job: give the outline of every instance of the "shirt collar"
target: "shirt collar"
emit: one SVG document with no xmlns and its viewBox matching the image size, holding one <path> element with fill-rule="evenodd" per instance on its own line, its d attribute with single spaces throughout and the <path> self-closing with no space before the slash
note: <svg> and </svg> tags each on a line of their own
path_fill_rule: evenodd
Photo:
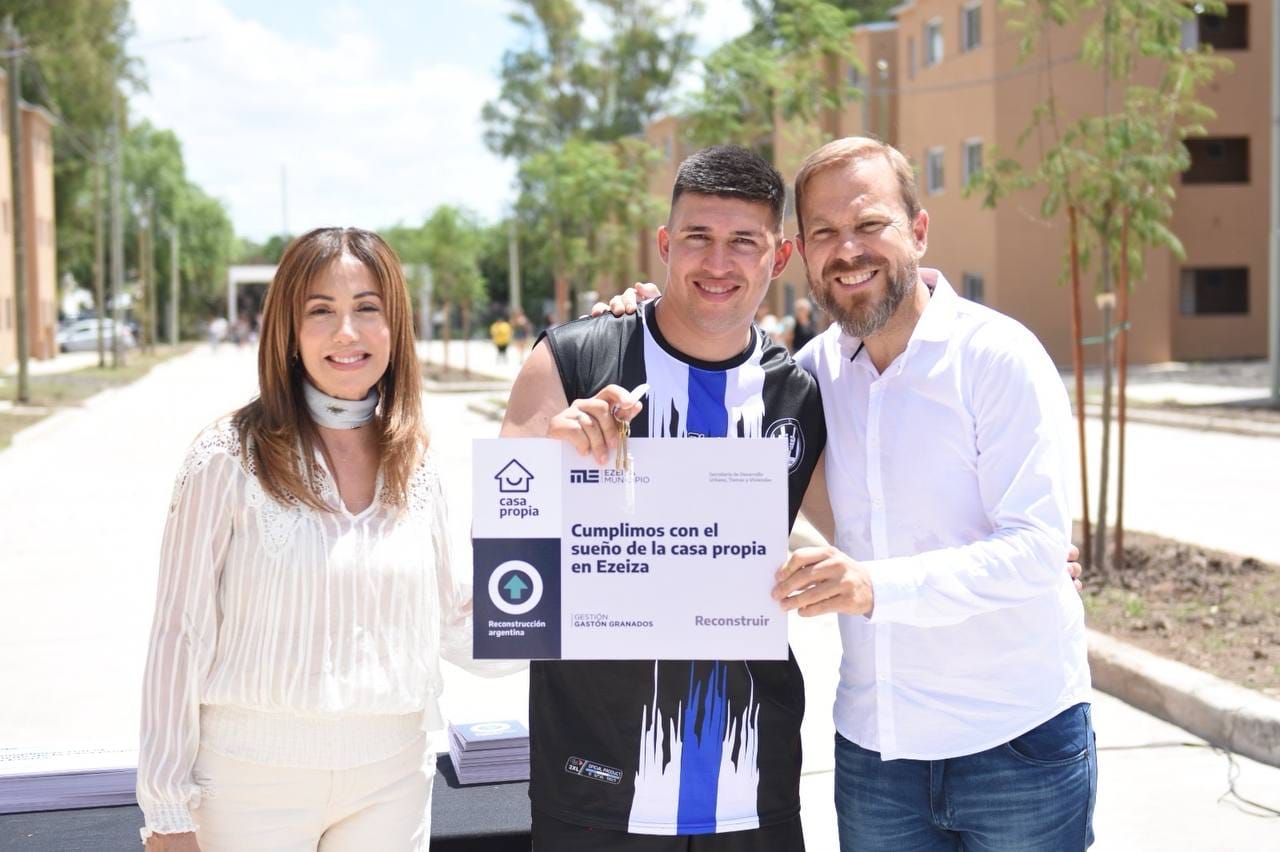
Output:
<svg viewBox="0 0 1280 852">
<path fill-rule="evenodd" d="M 919 268 L 920 282 L 931 289 L 931 297 L 913 331 L 908 346 L 916 340 L 941 341 L 949 339 L 958 304 L 959 298 L 945 277 L 939 270 L 931 268 Z M 844 360 L 852 361 L 863 348 L 863 340 L 841 331 L 838 340 Z"/>
</svg>

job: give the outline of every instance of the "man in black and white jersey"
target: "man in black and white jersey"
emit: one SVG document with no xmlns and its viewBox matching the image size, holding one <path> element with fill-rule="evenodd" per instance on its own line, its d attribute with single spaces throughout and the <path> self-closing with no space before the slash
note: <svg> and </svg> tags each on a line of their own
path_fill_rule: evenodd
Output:
<svg viewBox="0 0 1280 852">
<path fill-rule="evenodd" d="M 752 323 L 757 308 L 790 257 L 791 244 L 781 236 L 785 184 L 776 170 L 746 149 L 726 146 L 700 150 L 680 165 L 668 221 L 657 233 L 658 249 L 669 273 L 663 296 L 632 316 L 580 320 L 549 330 L 530 355 L 512 390 L 502 435 L 561 437 L 604 462 L 617 443 L 617 420 L 631 420 L 631 434 L 640 437 L 783 437 L 789 446 L 789 521 L 794 521 L 827 439 L 817 384 Z M 787 661 L 565 661 L 532 663 L 530 680 L 531 784 L 535 850 L 721 850 L 731 852 L 789 852 L 805 848 L 798 811 L 804 683 L 793 655 Z M 649 385 L 645 410 L 628 389 Z M 596 773 L 574 771 L 586 764 L 601 768 Z"/>
</svg>

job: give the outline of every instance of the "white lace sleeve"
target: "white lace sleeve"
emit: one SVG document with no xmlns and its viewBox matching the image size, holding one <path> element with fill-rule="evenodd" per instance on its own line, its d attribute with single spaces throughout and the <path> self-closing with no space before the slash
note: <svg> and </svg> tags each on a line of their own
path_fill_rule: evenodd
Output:
<svg viewBox="0 0 1280 852">
<path fill-rule="evenodd" d="M 163 538 L 154 621 L 144 677 L 137 791 L 137 798 L 145 816 L 144 840 L 149 833 L 174 833 L 195 830 L 189 808 L 198 802 L 199 790 L 191 775 L 199 744 L 200 692 L 213 660 L 217 642 L 217 594 L 220 572 L 231 541 L 236 485 L 241 472 L 238 443 L 228 426 L 208 430 L 194 443 L 177 478 Z"/>
</svg>

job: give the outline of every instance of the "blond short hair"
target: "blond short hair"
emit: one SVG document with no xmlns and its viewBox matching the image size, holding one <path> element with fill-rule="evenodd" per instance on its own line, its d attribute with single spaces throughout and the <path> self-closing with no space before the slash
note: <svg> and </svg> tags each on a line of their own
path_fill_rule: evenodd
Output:
<svg viewBox="0 0 1280 852">
<path fill-rule="evenodd" d="M 914 170 L 906 156 L 892 146 L 872 137 L 845 137 L 827 143 L 810 154 L 805 160 L 796 176 L 794 186 L 795 209 L 800 237 L 804 235 L 802 210 L 805 190 L 810 180 L 819 172 L 877 156 L 883 156 L 892 168 L 897 179 L 902 199 L 909 221 L 914 222 L 921 209 Z"/>
</svg>

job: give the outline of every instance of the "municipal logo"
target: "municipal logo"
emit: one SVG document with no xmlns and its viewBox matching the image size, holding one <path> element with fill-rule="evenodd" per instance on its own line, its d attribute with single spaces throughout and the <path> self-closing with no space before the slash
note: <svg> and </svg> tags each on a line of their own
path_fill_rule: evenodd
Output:
<svg viewBox="0 0 1280 852">
<path fill-rule="evenodd" d="M 528 493 L 530 489 L 530 484 L 534 478 L 533 474 L 516 460 L 512 458 L 493 478 L 498 481 L 500 493 Z"/>
<path fill-rule="evenodd" d="M 766 437 L 773 438 L 785 438 L 787 442 L 787 460 L 789 472 L 795 470 L 804 456 L 805 448 L 805 438 L 799 423 L 795 418 L 787 418 L 774 422 L 766 432 Z"/>
<path fill-rule="evenodd" d="M 529 612 L 537 606 L 543 596 L 543 578 L 534 566 L 521 560 L 510 560 L 499 565 L 490 575 L 488 583 L 488 591 L 491 602 L 502 612 L 512 615 L 519 615 Z"/>
<path fill-rule="evenodd" d="M 586 469 L 571 469 L 569 480 L 571 484 L 578 484 L 599 483 L 601 475 L 600 470 Z"/>
</svg>

